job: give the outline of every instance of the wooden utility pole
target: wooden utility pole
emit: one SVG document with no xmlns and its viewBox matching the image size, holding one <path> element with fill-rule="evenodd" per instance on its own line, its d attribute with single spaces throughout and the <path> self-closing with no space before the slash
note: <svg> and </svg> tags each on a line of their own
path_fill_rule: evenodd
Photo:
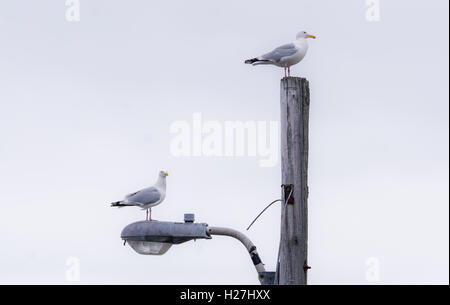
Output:
<svg viewBox="0 0 450 305">
<path fill-rule="evenodd" d="M 281 166 L 282 170 L 283 198 L 281 217 L 281 230 L 279 272 L 279 285 L 307 285 L 307 263 L 308 215 L 307 203 L 308 195 L 307 173 L 308 169 L 308 155 L 309 109 L 310 100 L 309 89 L 309 82 L 303 78 L 288 77 L 281 80 Z"/>
</svg>

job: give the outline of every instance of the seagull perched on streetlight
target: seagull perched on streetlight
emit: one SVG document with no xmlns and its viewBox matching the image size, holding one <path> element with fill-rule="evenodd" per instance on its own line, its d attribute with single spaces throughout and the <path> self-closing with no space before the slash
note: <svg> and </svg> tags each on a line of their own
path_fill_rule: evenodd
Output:
<svg viewBox="0 0 450 305">
<path fill-rule="evenodd" d="M 285 71 L 285 77 L 290 76 L 290 67 L 300 62 L 305 56 L 308 50 L 308 46 L 307 39 L 311 38 L 315 39 L 316 37 L 307 33 L 306 31 L 302 31 L 297 34 L 295 41 L 289 44 L 286 44 L 275 49 L 269 53 L 262 55 L 262 56 L 251 59 L 245 61 L 245 64 L 260 65 L 265 64 L 269 64 L 281 67 L 283 67 Z"/>
<path fill-rule="evenodd" d="M 130 194 L 126 196 L 124 200 L 112 203 L 111 206 L 114 207 L 121 207 L 134 206 L 139 207 L 146 210 L 146 220 L 151 220 L 151 208 L 155 206 L 160 204 L 165 199 L 166 191 L 166 178 L 168 175 L 168 173 L 164 171 L 160 171 L 158 178 L 155 184 L 152 186 Z"/>
</svg>

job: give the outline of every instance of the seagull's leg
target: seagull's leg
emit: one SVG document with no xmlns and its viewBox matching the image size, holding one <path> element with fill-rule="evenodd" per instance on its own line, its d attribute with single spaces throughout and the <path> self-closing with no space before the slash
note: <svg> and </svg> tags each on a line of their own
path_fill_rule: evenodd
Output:
<svg viewBox="0 0 450 305">
<path fill-rule="evenodd" d="M 152 221 L 151 214 L 151 208 L 147 211 L 149 211 L 149 221 Z"/>
<path fill-rule="evenodd" d="M 149 218 L 149 209 L 146 209 L 146 219 L 148 222 Z"/>
<path fill-rule="evenodd" d="M 291 76 L 290 71 L 290 65 L 288 68 L 288 76 L 290 77 Z"/>
<path fill-rule="evenodd" d="M 284 70 L 285 77 L 287 77 L 287 74 L 286 67 L 285 65 Z"/>
</svg>

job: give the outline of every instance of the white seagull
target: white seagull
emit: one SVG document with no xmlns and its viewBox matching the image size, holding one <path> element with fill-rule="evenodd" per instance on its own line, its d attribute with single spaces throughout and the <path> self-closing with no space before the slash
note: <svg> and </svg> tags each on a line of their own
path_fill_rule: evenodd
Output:
<svg viewBox="0 0 450 305">
<path fill-rule="evenodd" d="M 246 64 L 258 65 L 267 64 L 283 67 L 285 71 L 285 77 L 290 75 L 290 67 L 300 62 L 305 56 L 308 50 L 308 46 L 307 39 L 310 38 L 316 39 L 316 37 L 307 33 L 306 30 L 298 33 L 294 42 L 281 46 L 268 53 L 256 58 L 250 59 L 245 61 Z"/>
<path fill-rule="evenodd" d="M 160 204 L 165 199 L 166 191 L 166 178 L 168 175 L 168 173 L 164 171 L 160 171 L 158 178 L 155 184 L 152 186 L 130 194 L 126 196 L 124 200 L 112 203 L 111 206 L 114 207 L 119 207 L 136 206 L 141 208 L 147 210 L 146 215 L 146 220 L 151 220 L 151 208 L 155 206 Z"/>
</svg>

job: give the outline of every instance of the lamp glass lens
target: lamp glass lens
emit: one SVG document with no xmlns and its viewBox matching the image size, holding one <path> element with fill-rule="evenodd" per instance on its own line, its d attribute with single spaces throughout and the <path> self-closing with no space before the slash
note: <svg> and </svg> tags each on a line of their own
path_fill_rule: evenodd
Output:
<svg viewBox="0 0 450 305">
<path fill-rule="evenodd" d="M 137 252 L 137 253 L 145 255 L 162 255 L 167 252 L 172 245 L 173 244 L 166 243 L 154 242 L 138 241 L 134 241 L 130 240 L 126 242 Z"/>
</svg>

